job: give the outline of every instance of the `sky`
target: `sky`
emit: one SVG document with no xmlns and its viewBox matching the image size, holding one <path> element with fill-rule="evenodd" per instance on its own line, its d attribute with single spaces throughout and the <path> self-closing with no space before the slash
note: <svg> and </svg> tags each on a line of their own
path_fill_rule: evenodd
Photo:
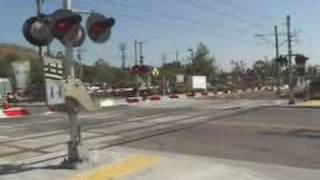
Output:
<svg viewBox="0 0 320 180">
<path fill-rule="evenodd" d="M 225 70 L 231 70 L 231 60 L 242 60 L 250 66 L 257 59 L 275 58 L 274 41 L 274 25 L 278 26 L 280 32 L 281 54 L 287 54 L 286 37 L 286 16 L 291 15 L 292 32 L 296 35 L 293 39 L 293 53 L 302 53 L 310 58 L 309 64 L 320 64 L 320 50 L 320 37 L 319 33 L 320 27 L 319 15 L 320 9 L 320 1 L 315 0 L 196 0 L 73 0 L 72 6 L 74 10 L 89 11 L 93 10 L 116 19 L 116 23 L 112 30 L 112 35 L 109 41 L 103 44 L 96 44 L 87 38 L 82 46 L 84 62 L 92 65 L 97 59 L 102 58 L 112 65 L 121 66 L 121 55 L 119 49 L 119 43 L 127 43 L 127 64 L 132 65 L 134 61 L 134 40 L 144 41 L 143 52 L 146 64 L 157 66 L 162 65 L 162 55 L 166 55 L 166 63 L 175 60 L 175 52 L 179 51 L 179 61 L 186 63 L 190 54 L 187 49 L 192 48 L 196 49 L 197 45 L 201 42 L 207 45 L 211 53 L 216 59 L 216 65 Z M 0 27 L 0 43 L 12 43 L 35 48 L 24 39 L 21 31 L 22 25 L 27 18 L 36 15 L 35 0 L 0 0 L 0 21 L 4 23 Z M 44 14 L 49 14 L 62 7 L 62 0 L 45 0 L 42 9 Z M 63 47 L 58 41 L 54 41 L 52 46 L 54 51 L 62 51 Z M 266 40 L 256 37 L 255 34 L 265 34 Z M 83 24 L 85 24 L 86 15 L 84 15 Z"/>
</svg>

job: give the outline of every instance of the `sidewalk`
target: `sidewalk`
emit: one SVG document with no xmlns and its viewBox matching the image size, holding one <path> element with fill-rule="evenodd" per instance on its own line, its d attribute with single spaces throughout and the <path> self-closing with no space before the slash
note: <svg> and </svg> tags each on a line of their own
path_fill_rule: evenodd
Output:
<svg viewBox="0 0 320 180">
<path fill-rule="evenodd" d="M 310 101 L 301 102 L 296 104 L 295 106 L 302 107 L 316 108 L 320 108 L 320 100 L 308 100 Z"/>
<path fill-rule="evenodd" d="M 179 179 L 188 180 L 218 179 L 231 180 L 297 180 L 316 180 L 320 175 L 320 171 L 314 170 L 255 163 L 202 157 L 198 156 L 192 156 L 170 153 L 142 150 L 123 147 L 114 147 L 112 148 L 90 152 L 88 158 L 89 160 L 80 165 L 77 170 L 59 169 L 57 165 L 62 162 L 63 158 L 54 159 L 43 162 L 27 165 L 0 165 L 0 179 L 17 180 L 23 179 L 28 180 L 58 179 L 77 180 L 106 179 L 112 179 L 149 180 L 175 180 Z"/>
</svg>

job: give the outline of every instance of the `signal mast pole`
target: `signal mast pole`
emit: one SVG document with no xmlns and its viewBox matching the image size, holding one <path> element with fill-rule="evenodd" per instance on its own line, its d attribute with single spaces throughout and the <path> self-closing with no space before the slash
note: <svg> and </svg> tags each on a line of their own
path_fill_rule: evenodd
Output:
<svg viewBox="0 0 320 180">
<path fill-rule="evenodd" d="M 72 164 L 73 163 L 81 162 L 82 161 L 79 154 L 78 147 L 81 137 L 81 132 L 78 115 L 79 111 L 79 106 L 76 101 L 70 99 L 66 99 L 66 108 L 69 119 L 70 127 L 70 140 L 68 143 L 68 157 L 67 162 Z M 65 50 L 64 71 L 64 75 L 67 81 L 74 80 L 75 76 L 73 57 L 73 42 L 71 41 L 67 41 L 65 46 Z M 63 8 L 68 10 L 72 10 L 72 0 L 63 0 Z"/>
</svg>

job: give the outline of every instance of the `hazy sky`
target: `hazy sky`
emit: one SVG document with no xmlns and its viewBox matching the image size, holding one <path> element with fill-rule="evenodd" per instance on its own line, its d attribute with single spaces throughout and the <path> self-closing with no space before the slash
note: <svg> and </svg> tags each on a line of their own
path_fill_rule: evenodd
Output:
<svg viewBox="0 0 320 180">
<path fill-rule="evenodd" d="M 273 34 L 273 25 L 278 25 L 281 32 L 286 32 L 285 19 L 287 14 L 291 14 L 292 22 L 292 29 L 298 32 L 293 47 L 294 53 L 303 53 L 310 57 L 310 63 L 314 64 L 319 63 L 320 53 L 318 49 L 320 40 L 319 32 L 320 28 L 319 14 L 320 10 L 320 0 L 196 0 L 79 0 L 73 0 L 73 8 L 83 10 L 94 10 L 115 18 L 116 22 L 111 39 L 106 44 L 94 44 L 88 38 L 83 45 L 85 62 L 90 65 L 99 58 L 103 58 L 113 65 L 120 66 L 121 62 L 120 57 L 119 44 L 123 42 L 127 43 L 128 64 L 133 64 L 133 40 L 137 39 L 145 42 L 144 48 L 145 64 L 160 65 L 162 61 L 162 54 L 166 54 L 168 63 L 175 58 L 175 51 L 179 52 L 180 60 L 185 59 L 189 56 L 187 49 L 191 47 L 195 49 L 199 42 L 205 43 L 217 60 L 217 64 L 222 68 L 229 69 L 231 60 L 242 60 L 250 64 L 257 59 L 266 57 L 273 58 L 275 53 L 273 45 L 253 36 L 257 34 Z M 33 47 L 24 40 L 21 30 L 23 22 L 30 16 L 35 15 L 35 0 L 0 0 L 0 19 L 2 23 L 0 30 L 0 42 L 13 43 Z M 45 0 L 43 7 L 44 13 L 51 13 L 62 5 L 62 0 Z M 57 42 L 53 43 L 54 50 L 59 50 L 63 47 Z M 281 53 L 287 53 L 286 43 L 281 48 Z M 284 41 L 286 37 L 281 35 L 280 42 Z M 269 36 L 268 40 L 273 41 L 273 37 Z"/>
</svg>

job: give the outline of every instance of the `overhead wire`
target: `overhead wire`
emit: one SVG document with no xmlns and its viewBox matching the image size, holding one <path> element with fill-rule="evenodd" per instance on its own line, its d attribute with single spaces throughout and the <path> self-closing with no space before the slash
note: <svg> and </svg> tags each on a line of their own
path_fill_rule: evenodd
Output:
<svg viewBox="0 0 320 180">
<path fill-rule="evenodd" d="M 209 27 L 207 26 L 213 27 L 217 29 L 224 29 L 229 31 L 223 31 L 223 33 L 229 33 L 231 32 L 239 34 L 240 34 L 246 31 L 243 29 L 232 28 L 232 29 L 226 27 L 222 24 L 214 24 L 213 22 L 204 20 L 204 19 L 198 20 L 200 19 L 194 19 L 184 16 L 174 14 L 166 12 L 167 13 L 163 13 L 162 11 L 153 10 L 145 8 L 133 8 L 129 5 L 125 3 L 122 3 L 118 1 L 104 0 L 103 2 L 116 6 L 120 7 L 125 8 L 128 10 L 134 10 L 137 12 L 149 13 L 154 14 L 160 15 L 162 19 L 166 19 L 163 17 L 167 17 L 167 19 L 173 19 L 177 22 L 178 20 L 179 22 L 183 21 L 184 27 L 186 23 L 189 24 L 194 27 L 197 27 L 194 25 L 198 25 L 200 27 Z M 168 23 L 171 25 L 175 25 L 180 26 L 178 23 Z M 191 27 L 189 26 L 188 26 L 186 27 L 189 28 Z M 149 17 L 149 15 L 146 16 Z"/>
<path fill-rule="evenodd" d="M 218 33 L 228 34 L 233 33 L 242 35 L 241 37 L 243 37 L 244 30 L 240 29 L 232 28 L 227 28 L 222 25 L 218 25 L 213 23 L 209 21 L 194 19 L 183 16 L 177 15 L 170 13 L 164 13 L 160 11 L 143 8 L 139 9 L 133 8 L 129 5 L 118 1 L 105 0 L 102 2 L 116 6 L 121 8 L 125 8 L 129 11 L 132 10 L 138 12 L 144 12 L 156 14 L 161 15 L 160 19 L 150 18 L 150 14 L 142 17 L 137 15 L 133 13 L 128 14 L 124 13 L 116 12 L 117 16 L 121 18 L 132 20 L 138 23 L 145 24 L 145 23 L 160 24 L 168 27 L 169 28 L 174 28 L 178 30 L 186 32 L 189 31 L 195 32 L 204 35 L 206 35 L 213 30 L 200 28 L 201 27 L 214 27 L 217 29 L 224 29 L 226 30 Z M 73 6 L 82 9 L 89 9 L 91 4 L 82 2 L 80 6 L 80 3 Z M 175 23 L 164 21 L 169 19 L 174 19 Z M 49 1 L 59 5 L 61 4 L 56 1 Z M 104 10 L 98 9 L 104 13 L 111 13 Z M 223 36 L 217 36 L 214 38 L 220 38 Z M 240 37 L 236 37 L 233 39 L 239 39 Z M 256 43 L 254 42 L 250 42 L 246 40 L 248 43 Z M 183 25 L 180 21 L 184 21 Z M 237 17 L 233 19 L 238 19 Z M 179 20 L 179 23 L 176 21 Z M 219 14 L 221 15 L 225 13 Z M 242 40 L 243 43 L 243 39 Z"/>
<path fill-rule="evenodd" d="M 196 2 L 192 0 L 181 0 L 181 2 L 182 2 L 189 5 L 190 6 L 196 7 L 196 8 L 204 10 L 210 13 L 213 13 L 220 16 L 224 18 L 228 18 L 234 21 L 239 22 L 245 24 L 254 28 L 261 29 L 265 30 L 266 28 L 265 26 L 259 23 L 247 20 L 234 15 L 229 13 L 225 11 L 221 11 L 216 9 L 209 5 L 204 3 L 203 0 L 200 4 L 199 1 Z"/>
<path fill-rule="evenodd" d="M 222 4 L 224 4 L 238 10 L 239 11 L 240 11 L 247 14 L 252 15 L 252 17 L 256 18 L 260 18 L 260 19 L 269 21 L 272 18 L 270 17 L 269 17 L 260 13 L 258 13 L 250 9 L 245 7 L 238 4 L 233 1 L 227 0 L 218 0 L 214 1 Z"/>
<path fill-rule="evenodd" d="M 201 29 L 200 27 L 209 27 L 207 26 L 213 27 L 216 29 L 225 29 L 220 33 L 226 33 L 226 34 L 230 33 L 234 33 L 243 35 L 244 32 L 247 32 L 243 29 L 235 28 L 236 27 L 230 28 L 228 28 L 221 24 L 215 24 L 210 21 L 194 19 L 183 16 L 170 13 L 164 13 L 160 11 L 143 8 L 140 9 L 134 8 L 127 4 L 122 2 L 109 0 L 108 0 L 101 1 L 115 6 L 125 8 L 128 10 L 136 10 L 136 12 L 146 12 L 154 14 L 157 14 L 161 16 L 162 19 L 168 20 L 163 17 L 168 17 L 169 19 L 173 19 L 177 22 L 178 19 L 180 21 L 178 22 L 184 21 L 183 24 L 178 23 L 165 22 L 157 20 L 153 18 L 150 18 L 150 16 L 146 16 L 142 17 L 134 15 L 130 15 L 130 16 L 124 13 L 121 13 L 117 12 L 118 15 L 123 18 L 138 21 L 147 21 L 153 23 L 157 23 L 171 26 L 167 28 L 170 28 L 176 26 L 184 30 L 189 29 L 196 32 L 209 32 L 209 31 Z M 77 6 L 81 8 L 86 8 L 90 7 L 90 4 L 86 4 L 86 6 L 82 6 L 80 7 L 78 3 Z M 56 1 L 51 1 L 49 2 L 53 2 L 57 3 Z M 186 25 L 186 23 L 188 24 L 190 25 Z M 212 32 L 211 29 L 210 32 Z"/>
</svg>

